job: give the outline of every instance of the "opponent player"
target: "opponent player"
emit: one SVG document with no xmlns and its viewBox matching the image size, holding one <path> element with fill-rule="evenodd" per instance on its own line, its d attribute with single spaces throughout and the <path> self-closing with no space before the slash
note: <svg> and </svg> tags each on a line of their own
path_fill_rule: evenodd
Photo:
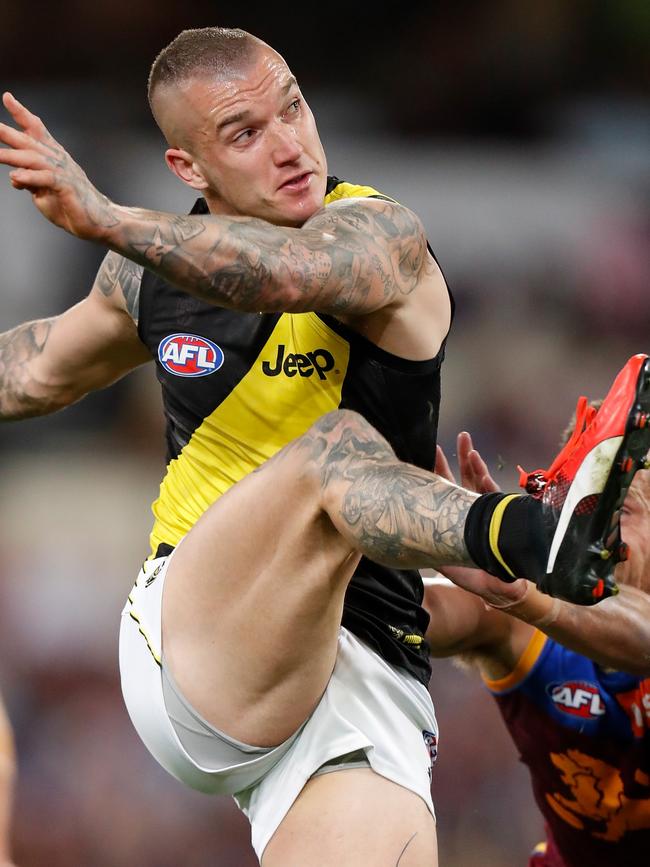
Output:
<svg viewBox="0 0 650 867">
<path fill-rule="evenodd" d="M 529 581 L 497 586 L 492 576 L 472 570 L 464 579 L 483 599 L 441 580 L 425 579 L 425 605 L 431 616 L 427 638 L 436 657 L 458 653 L 479 670 L 529 771 L 536 801 L 545 819 L 547 838 L 531 856 L 529 867 L 605 867 L 613 864 L 646 867 L 650 842 L 650 533 L 650 472 L 645 470 L 636 475 L 622 507 L 621 528 L 630 556 L 615 569 L 621 593 L 589 609 L 540 594 Z M 462 482 L 478 491 L 498 489 L 467 434 L 460 434 L 457 445 Z M 452 476 L 442 454 L 436 468 L 446 476 Z M 456 581 L 464 578 L 452 570 Z"/>
<path fill-rule="evenodd" d="M 167 165 L 203 197 L 189 218 L 119 207 L 99 193 L 41 122 L 7 93 L 3 101 L 19 129 L 0 124 L 0 161 L 12 166 L 11 184 L 31 192 L 36 205 L 52 222 L 128 257 L 109 253 L 88 298 L 55 319 L 27 324 L 0 338 L 0 417 L 14 418 L 54 411 L 155 357 L 164 395 L 170 460 L 153 513 L 152 551 L 125 607 L 121 636 L 122 687 L 133 722 L 150 750 L 169 771 L 200 790 L 233 793 L 251 820 L 254 846 L 267 867 L 282 864 L 390 864 L 430 866 L 437 862 L 429 774 L 436 724 L 429 696 L 419 567 L 475 563 L 509 580 L 516 575 L 539 577 L 545 588 L 590 604 L 613 591 L 612 566 L 618 555 L 616 507 L 650 442 L 644 416 L 650 406 L 648 357 L 633 357 L 618 378 L 610 425 L 582 440 L 578 494 L 593 494 L 586 516 L 569 505 L 558 523 L 559 499 L 543 504 L 531 497 L 470 494 L 420 468 L 433 464 L 440 370 L 451 313 L 451 298 L 416 215 L 374 190 L 330 179 L 312 115 L 285 61 L 270 47 L 244 31 L 210 28 L 182 33 L 154 62 L 149 91 L 153 112 L 168 141 Z M 632 459 L 620 467 L 620 451 Z"/>
</svg>

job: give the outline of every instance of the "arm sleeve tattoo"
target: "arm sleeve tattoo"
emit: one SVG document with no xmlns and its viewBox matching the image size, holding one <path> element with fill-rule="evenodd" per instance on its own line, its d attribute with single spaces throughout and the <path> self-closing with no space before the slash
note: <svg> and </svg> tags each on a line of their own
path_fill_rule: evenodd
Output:
<svg viewBox="0 0 650 867">
<path fill-rule="evenodd" d="M 428 260 L 425 235 L 418 218 L 403 206 L 380 200 L 352 200 L 320 210 L 300 229 L 280 227 L 255 218 L 199 216 L 180 217 L 137 209 L 118 208 L 121 217 L 106 235 L 109 246 L 208 303 L 248 311 L 316 310 L 334 314 L 371 312 L 413 291 Z"/>
<path fill-rule="evenodd" d="M 125 372 L 123 346 L 119 341 L 109 364 L 113 334 L 105 329 L 98 328 L 96 338 L 85 342 L 86 349 L 84 357 L 68 356 L 68 347 L 78 352 L 74 339 L 82 332 L 74 331 L 63 339 L 63 351 L 60 337 L 57 344 L 53 333 L 58 317 L 25 323 L 0 336 L 0 421 L 19 419 L 48 414 L 70 404 L 80 398 L 90 388 L 102 387 L 114 380 L 115 376 Z M 137 323 L 142 267 L 110 251 L 105 258 L 98 272 L 93 288 L 107 298 L 114 297 L 114 308 L 119 311 L 118 316 L 128 322 L 125 312 Z M 95 324 L 92 315 L 75 326 L 89 336 Z M 130 322 L 128 332 L 137 341 L 135 330 Z M 50 351 L 47 358 L 41 358 L 46 351 Z M 101 375 L 95 372 L 101 368 Z"/>
<path fill-rule="evenodd" d="M 54 319 L 46 319 L 23 324 L 0 336 L 0 420 L 24 418 L 46 413 L 52 408 L 42 394 L 42 388 L 31 372 L 30 363 L 42 353 L 47 343 Z"/>
<path fill-rule="evenodd" d="M 109 297 L 118 292 L 122 294 L 126 310 L 134 321 L 138 322 L 138 314 L 140 291 L 143 272 L 143 267 L 113 252 L 109 252 L 104 259 L 96 277 L 95 285 L 105 297 Z"/>
</svg>

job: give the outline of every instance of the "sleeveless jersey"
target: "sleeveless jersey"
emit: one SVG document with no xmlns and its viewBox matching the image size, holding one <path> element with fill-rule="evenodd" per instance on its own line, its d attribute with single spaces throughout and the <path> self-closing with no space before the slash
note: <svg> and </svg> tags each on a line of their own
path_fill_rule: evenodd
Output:
<svg viewBox="0 0 650 867">
<path fill-rule="evenodd" d="M 536 631 L 512 675 L 497 681 L 486 680 L 523 761 L 530 770 L 535 799 L 545 819 L 548 837 L 546 852 L 532 857 L 530 863 L 553 867 L 646 867 L 650 861 L 650 679 L 603 669 L 585 657 L 566 648 Z"/>
<path fill-rule="evenodd" d="M 152 354 L 162 390 L 168 452 L 167 470 L 152 508 L 155 520 L 150 539 L 152 556 L 170 552 L 216 498 L 311 426 L 322 415 L 338 407 L 359 411 L 391 444 L 399 458 L 428 469 L 434 466 L 440 392 L 440 370 L 445 346 L 432 360 L 408 361 L 384 351 L 331 317 L 314 313 L 250 313 L 215 307 L 182 291 L 146 270 L 141 285 L 138 332 Z M 342 623 L 393 664 L 404 667 L 426 685 L 430 676 L 428 653 L 423 638 L 429 619 L 421 605 L 423 590 L 419 572 L 382 567 L 363 559 L 348 588 Z M 381 197 L 374 189 L 329 178 L 325 204 L 349 197 Z M 191 213 L 208 213 L 206 202 L 200 199 Z"/>
</svg>

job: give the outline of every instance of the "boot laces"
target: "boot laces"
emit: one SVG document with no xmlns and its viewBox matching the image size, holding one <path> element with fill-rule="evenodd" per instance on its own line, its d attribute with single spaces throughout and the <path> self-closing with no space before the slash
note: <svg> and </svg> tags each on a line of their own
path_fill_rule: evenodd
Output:
<svg viewBox="0 0 650 867">
<path fill-rule="evenodd" d="M 573 452 L 586 428 L 590 425 L 597 412 L 596 408 L 588 404 L 586 396 L 580 396 L 577 403 L 575 414 L 575 423 L 574 428 L 569 438 L 550 466 L 547 470 L 538 469 L 532 472 L 526 472 L 519 464 L 517 468 L 520 472 L 519 484 L 528 493 L 534 496 L 540 496 L 550 481 L 555 478 L 560 468 Z"/>
</svg>

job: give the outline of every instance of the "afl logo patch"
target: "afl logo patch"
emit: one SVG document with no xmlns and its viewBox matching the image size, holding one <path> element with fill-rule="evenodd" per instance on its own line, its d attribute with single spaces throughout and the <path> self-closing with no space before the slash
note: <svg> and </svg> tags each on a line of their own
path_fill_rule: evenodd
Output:
<svg viewBox="0 0 650 867">
<path fill-rule="evenodd" d="M 219 346 L 206 338 L 186 333 L 178 333 L 163 338 L 158 347 L 158 355 L 161 365 L 171 374 L 184 377 L 199 377 L 208 375 L 215 372 L 222 366 L 224 359 L 224 354 Z"/>
<path fill-rule="evenodd" d="M 547 692 L 555 706 L 561 711 L 566 714 L 584 719 L 596 719 L 606 713 L 606 707 L 602 699 L 597 685 L 583 681 L 568 681 L 557 683 L 547 685 Z"/>
</svg>

